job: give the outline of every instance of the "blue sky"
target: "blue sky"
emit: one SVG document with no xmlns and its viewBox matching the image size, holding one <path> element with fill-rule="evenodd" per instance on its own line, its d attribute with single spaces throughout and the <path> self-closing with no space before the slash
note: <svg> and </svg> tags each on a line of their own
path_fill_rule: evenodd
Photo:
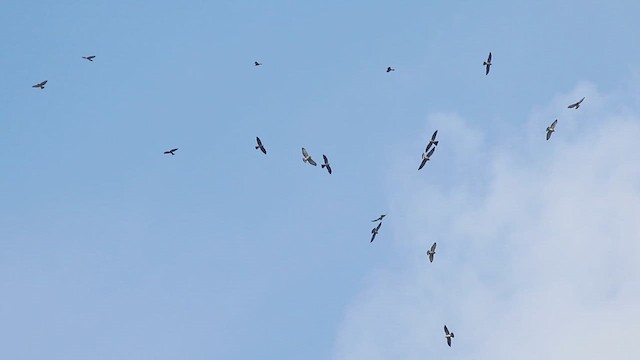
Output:
<svg viewBox="0 0 640 360">
<path fill-rule="evenodd" d="M 640 177 L 635 139 L 640 135 L 640 51 L 635 45 L 640 4 L 630 1 L 453 2 L 443 3 L 246 1 L 194 2 L 32 1 L 1 4 L 0 141 L 3 146 L 0 206 L 0 357 L 27 359 L 213 359 L 422 359 L 426 357 L 500 359 L 546 354 L 549 359 L 587 354 L 630 359 L 640 351 L 635 341 L 621 341 L 611 348 L 595 348 L 612 328 L 630 336 L 639 332 L 640 314 L 633 306 L 640 298 L 637 264 Z M 416 172 L 427 138 L 437 128 L 441 143 L 425 169 Z M 332 162 L 333 176 L 300 161 L 303 145 L 318 162 L 325 153 Z M 574 336 L 557 345 L 543 319 L 566 319 L 561 331 Z M 388 212 L 379 237 L 370 245 L 371 219 Z M 494 330 L 514 335 L 513 344 L 494 347 Z M 453 348 L 447 348 L 441 330 L 445 322 L 457 333 Z M 543 130 L 558 117 L 558 131 L 546 143 Z M 423 252 L 438 240 L 436 260 L 429 265 Z M 492 50 L 494 66 L 487 77 L 481 64 Z M 255 136 L 261 136 L 269 155 L 265 156 L 254 149 Z M 596 258 L 594 254 L 604 235 L 610 246 Z M 579 111 L 565 108 L 585 95 L 586 99 Z M 179 148 L 174 157 L 161 154 L 171 147 Z M 44 91 L 30 86 L 47 78 Z M 97 55 L 91 64 L 80 57 Z"/>
</svg>

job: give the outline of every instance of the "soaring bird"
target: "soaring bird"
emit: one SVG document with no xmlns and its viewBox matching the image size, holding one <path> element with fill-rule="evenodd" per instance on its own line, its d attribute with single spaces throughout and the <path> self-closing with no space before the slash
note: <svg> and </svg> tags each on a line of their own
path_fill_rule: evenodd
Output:
<svg viewBox="0 0 640 360">
<path fill-rule="evenodd" d="M 575 103 L 568 106 L 568 108 L 573 108 L 578 109 L 585 98 L 584 96 L 581 100 Z"/>
<path fill-rule="evenodd" d="M 379 215 L 381 216 L 375 219 L 371 221 L 373 222 L 380 221 L 387 215 L 385 214 L 381 214 L 383 215 Z"/>
<path fill-rule="evenodd" d="M 260 149 L 266 156 L 267 152 L 262 143 L 259 137 L 256 137 L 257 145 L 256 147 L 255 145 L 255 149 Z"/>
<path fill-rule="evenodd" d="M 422 161 L 418 169 L 419 170 L 421 170 L 430 159 L 430 157 L 433 153 L 435 151 L 435 147 L 433 147 L 429 152 L 425 154 L 424 152 L 422 155 Z"/>
<path fill-rule="evenodd" d="M 317 166 L 316 162 L 313 160 L 304 147 L 302 149 L 303 158 L 303 162 L 306 162 L 314 166 Z"/>
<path fill-rule="evenodd" d="M 92 56 L 83 56 L 82 58 L 92 62 L 95 57 L 97 56 L 93 55 L 90 55 Z"/>
<path fill-rule="evenodd" d="M 434 242 L 430 249 L 430 250 L 427 251 L 427 254 L 429 258 L 430 262 L 433 262 L 433 259 L 436 252 L 435 250 L 436 248 L 436 242 Z"/>
<path fill-rule="evenodd" d="M 490 70 L 490 66 L 492 65 L 491 60 L 492 62 L 492 53 L 490 52 L 487 59 L 483 64 L 486 68 L 486 74 L 484 75 L 488 75 L 488 74 Z"/>
<path fill-rule="evenodd" d="M 179 150 L 177 149 L 179 148 L 174 148 L 170 150 L 164 152 L 164 154 L 168 154 L 175 155 L 175 151 Z"/>
<path fill-rule="evenodd" d="M 370 243 L 373 242 L 376 236 L 377 235 L 382 224 L 382 222 L 379 222 L 378 225 L 371 230 L 372 236 L 370 242 Z"/>
<path fill-rule="evenodd" d="M 263 64 L 258 62 L 259 61 L 254 61 L 254 66 L 259 66 Z"/>
<path fill-rule="evenodd" d="M 429 150 L 432 145 L 437 146 L 439 142 L 440 141 L 435 141 L 435 139 L 437 135 L 438 130 L 436 130 L 433 134 L 426 148 L 425 153 L 429 151 Z"/>
<path fill-rule="evenodd" d="M 547 133 L 546 136 L 546 140 L 549 140 L 551 136 L 551 134 L 555 131 L 555 127 L 557 123 L 558 120 L 557 119 L 546 129 Z"/>
<path fill-rule="evenodd" d="M 329 162 L 327 157 L 323 153 L 323 156 L 324 164 L 321 164 L 322 169 L 323 168 L 326 168 L 329 174 L 332 174 L 332 170 Z"/>
<path fill-rule="evenodd" d="M 454 338 L 454 333 L 449 331 L 446 325 L 444 327 L 445 336 L 447 341 L 448 346 L 451 347 L 451 339 Z"/>
<path fill-rule="evenodd" d="M 43 89 L 45 88 L 45 84 L 49 81 L 47 80 L 45 80 L 41 82 L 32 86 L 34 88 L 38 88 Z"/>
<path fill-rule="evenodd" d="M 388 73 L 392 71 L 395 71 L 395 69 L 390 67 L 389 66 L 386 70 L 387 74 Z"/>
</svg>

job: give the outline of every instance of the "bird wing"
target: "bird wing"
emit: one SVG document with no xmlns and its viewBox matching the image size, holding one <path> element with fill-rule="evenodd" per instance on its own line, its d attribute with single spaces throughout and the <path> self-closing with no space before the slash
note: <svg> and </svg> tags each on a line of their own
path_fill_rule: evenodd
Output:
<svg viewBox="0 0 640 360">
<path fill-rule="evenodd" d="M 49 80 L 46 80 L 44 81 L 39 84 L 40 86 L 44 86 L 48 81 Z"/>
<path fill-rule="evenodd" d="M 444 331 L 446 335 L 449 335 L 449 331 L 446 325 L 444 327 Z"/>
<path fill-rule="evenodd" d="M 332 175 L 332 170 L 330 166 L 331 165 L 327 165 L 326 167 L 330 175 L 331 173 Z"/>
<path fill-rule="evenodd" d="M 432 155 L 435 150 L 435 147 L 434 147 L 428 152 L 430 153 L 427 153 L 426 157 L 428 158 Z"/>
<path fill-rule="evenodd" d="M 449 337 L 447 337 L 447 343 L 450 348 L 451 346 L 451 338 Z"/>
<path fill-rule="evenodd" d="M 557 123 L 558 120 L 557 119 L 551 124 L 550 128 L 553 129 L 555 129 L 555 127 Z"/>
<path fill-rule="evenodd" d="M 430 249 L 432 251 L 430 252 L 434 252 L 436 248 L 436 242 L 434 242 Z"/>
<path fill-rule="evenodd" d="M 486 66 L 486 70 L 485 75 L 489 75 L 488 74 L 490 70 L 490 64 L 487 63 Z"/>
<path fill-rule="evenodd" d="M 302 151 L 303 157 L 308 158 L 309 156 L 309 155 L 306 149 L 303 146 Z"/>
<path fill-rule="evenodd" d="M 382 222 L 381 222 L 377 225 L 376 230 L 377 232 L 380 228 L 382 224 Z"/>
<path fill-rule="evenodd" d="M 427 158 L 423 158 L 421 163 L 418 169 L 419 170 L 421 170 L 423 168 L 427 161 Z"/>
<path fill-rule="evenodd" d="M 256 137 L 256 139 L 258 146 L 262 147 L 263 146 L 261 141 L 259 137 Z"/>
<path fill-rule="evenodd" d="M 175 148 L 170 150 L 172 152 L 174 152 L 178 150 L 178 148 Z"/>
<path fill-rule="evenodd" d="M 568 108 L 574 108 L 578 106 L 578 103 L 574 103 L 570 105 L 569 104 Z"/>
<path fill-rule="evenodd" d="M 324 165 L 325 164 L 326 166 L 329 162 L 328 163 L 328 158 L 326 157 L 327 156 L 323 154 Z"/>
<path fill-rule="evenodd" d="M 428 254 L 430 262 L 433 262 L 434 254 L 432 253 L 430 253 Z"/>
<path fill-rule="evenodd" d="M 260 145 L 262 146 L 259 147 L 262 152 L 266 155 L 267 153 L 266 148 L 265 150 L 264 146 Z"/>
<path fill-rule="evenodd" d="M 491 62 L 492 58 L 492 53 L 490 52 L 488 56 L 488 62 Z"/>
<path fill-rule="evenodd" d="M 431 141 L 434 141 L 437 135 L 438 131 L 437 129 L 433 134 L 431 138 Z"/>
<path fill-rule="evenodd" d="M 579 100 L 577 104 L 581 104 L 585 98 L 584 96 L 580 101 Z"/>
<path fill-rule="evenodd" d="M 317 164 L 310 156 L 307 161 L 310 162 L 308 163 L 314 166 L 317 166 Z"/>
<path fill-rule="evenodd" d="M 374 241 L 375 238 L 377 233 L 373 232 L 370 242 L 370 243 Z"/>
<path fill-rule="evenodd" d="M 552 131 L 548 130 L 547 129 L 546 140 L 549 140 L 552 133 Z"/>
</svg>

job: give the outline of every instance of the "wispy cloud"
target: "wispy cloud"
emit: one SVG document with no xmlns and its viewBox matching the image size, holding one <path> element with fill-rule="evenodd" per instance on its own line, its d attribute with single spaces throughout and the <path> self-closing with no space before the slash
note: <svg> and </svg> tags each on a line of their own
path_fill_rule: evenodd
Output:
<svg viewBox="0 0 640 360">
<path fill-rule="evenodd" d="M 394 219 L 392 230 L 395 249 L 388 268 L 371 274 L 366 287 L 347 310 L 336 341 L 334 359 L 422 359 L 445 355 L 449 358 L 517 359 L 635 359 L 640 351 L 640 343 L 634 340 L 640 332 L 640 200 L 640 153 L 636 147 L 640 135 L 640 114 L 635 114 L 609 96 L 601 95 L 591 83 L 581 83 L 568 93 L 557 96 L 549 105 L 534 108 L 517 136 L 495 136 L 454 114 L 438 114 L 429 117 L 423 134 L 425 139 L 436 128 L 445 129 L 439 133 L 441 143 L 432 161 L 417 177 L 411 171 L 415 150 L 407 145 L 398 150 L 397 173 L 409 172 L 408 177 L 394 177 L 387 194 Z M 557 132 L 549 142 L 544 139 L 544 129 L 555 117 L 560 118 Z M 452 349 L 447 348 L 442 328 L 445 323 L 457 334 Z M 428 264 L 424 253 L 433 241 L 438 241 L 438 251 L 434 264 Z M 583 96 L 588 98 L 579 110 L 569 110 L 565 107 Z"/>
</svg>

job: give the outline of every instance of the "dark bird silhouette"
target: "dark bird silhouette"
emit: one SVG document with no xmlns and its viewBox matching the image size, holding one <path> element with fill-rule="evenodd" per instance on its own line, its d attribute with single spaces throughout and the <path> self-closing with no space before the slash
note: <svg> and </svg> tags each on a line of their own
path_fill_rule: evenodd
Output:
<svg viewBox="0 0 640 360">
<path fill-rule="evenodd" d="M 39 83 L 32 86 L 34 88 L 38 88 L 43 89 L 45 88 L 45 84 L 49 81 L 48 80 L 44 80 L 46 81 L 43 81 Z"/>
<path fill-rule="evenodd" d="M 435 139 L 437 135 L 438 130 L 436 130 L 433 134 L 425 150 L 425 153 L 429 151 L 429 150 L 432 145 L 437 146 L 439 142 L 440 141 L 436 141 Z"/>
<path fill-rule="evenodd" d="M 436 252 L 435 251 L 436 247 L 436 243 L 434 242 L 430 249 L 430 250 L 427 251 L 427 254 L 429 258 L 430 262 L 433 262 L 433 259 Z"/>
<path fill-rule="evenodd" d="M 303 146 L 302 150 L 303 158 L 303 162 L 306 162 L 314 166 L 317 166 L 317 164 L 311 157 L 308 153 L 306 149 Z"/>
<path fill-rule="evenodd" d="M 447 341 L 448 346 L 451 347 L 451 339 L 454 338 L 454 333 L 449 331 L 446 325 L 444 327 L 445 336 Z"/>
<path fill-rule="evenodd" d="M 92 62 L 95 57 L 97 56 L 93 55 L 90 55 L 92 56 L 83 56 L 82 58 Z"/>
<path fill-rule="evenodd" d="M 422 155 L 422 161 L 418 169 L 419 170 L 421 170 L 430 159 L 430 157 L 433 153 L 435 151 L 435 147 L 433 147 L 429 152 L 425 154 L 424 152 Z"/>
<path fill-rule="evenodd" d="M 175 155 L 175 151 L 179 150 L 177 149 L 179 148 L 174 148 L 170 150 L 164 152 L 164 154 L 168 154 Z"/>
<path fill-rule="evenodd" d="M 568 106 L 568 108 L 573 108 L 578 109 L 585 98 L 584 96 L 581 100 L 575 103 Z"/>
<path fill-rule="evenodd" d="M 373 242 L 376 236 L 377 235 L 382 224 L 381 220 L 376 227 L 375 227 L 371 230 L 372 236 L 370 242 L 371 243 Z"/>
<path fill-rule="evenodd" d="M 492 53 L 490 52 L 487 59 L 483 64 L 486 68 L 486 74 L 484 75 L 488 75 L 490 68 L 492 64 Z"/>
<path fill-rule="evenodd" d="M 259 137 L 256 137 L 257 145 L 256 147 L 255 145 L 255 149 L 260 149 L 266 156 L 267 152 L 262 143 Z"/>
<path fill-rule="evenodd" d="M 332 174 L 332 170 L 329 162 L 327 156 L 323 154 L 324 165 L 323 163 L 321 166 L 322 168 L 326 168 L 329 174 Z"/>
<path fill-rule="evenodd" d="M 546 136 L 546 140 L 549 140 L 552 134 L 555 130 L 556 125 L 558 121 L 557 119 L 546 129 L 547 133 Z"/>
<path fill-rule="evenodd" d="M 392 71 L 395 71 L 395 69 L 390 67 L 389 66 L 386 70 L 387 74 L 388 73 Z"/>
<path fill-rule="evenodd" d="M 254 66 L 259 66 L 263 64 L 258 62 L 259 61 L 254 61 Z"/>
<path fill-rule="evenodd" d="M 380 221 L 387 215 L 385 214 L 381 214 L 383 215 L 379 215 L 381 216 L 375 219 L 371 221 L 373 222 Z"/>
</svg>

